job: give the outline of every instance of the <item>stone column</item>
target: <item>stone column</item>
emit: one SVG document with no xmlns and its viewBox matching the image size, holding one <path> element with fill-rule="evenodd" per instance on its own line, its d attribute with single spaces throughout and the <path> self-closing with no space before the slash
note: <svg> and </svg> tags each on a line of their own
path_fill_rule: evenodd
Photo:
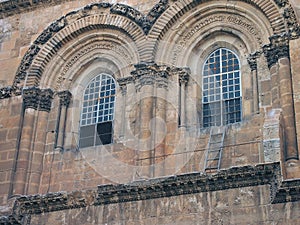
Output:
<svg viewBox="0 0 300 225">
<path fill-rule="evenodd" d="M 122 112 L 120 124 L 120 129 L 119 134 L 120 138 L 124 138 L 125 134 L 126 118 L 126 104 L 127 98 L 126 100 L 127 89 L 127 85 L 128 83 L 133 81 L 133 78 L 131 77 L 127 77 L 123 78 L 119 78 L 117 81 L 120 87 L 122 96 Z"/>
<path fill-rule="evenodd" d="M 289 56 L 289 41 L 287 37 L 281 36 L 274 36 L 270 38 L 271 44 L 263 48 L 267 57 L 270 70 L 275 67 L 277 62 L 278 72 L 277 71 L 280 93 L 280 103 L 282 110 L 282 116 L 284 125 L 284 129 L 285 137 L 283 141 L 285 141 L 284 157 L 286 161 L 299 159 L 298 155 L 298 151 L 296 131 L 295 115 L 293 93 L 291 72 Z"/>
<path fill-rule="evenodd" d="M 186 86 L 188 82 L 189 78 L 190 70 L 187 68 L 178 68 L 178 76 L 180 87 L 180 122 L 179 126 L 182 127 L 186 127 Z"/>
<path fill-rule="evenodd" d="M 31 158 L 30 163 L 31 161 L 29 172 L 29 178 L 27 183 L 28 185 L 26 193 L 29 194 L 35 194 L 39 192 L 39 188 L 40 182 L 43 166 L 43 160 L 47 131 L 48 119 L 54 92 L 50 89 L 41 90 L 39 102 L 39 109 L 33 146 L 33 150 L 31 152 Z"/>
<path fill-rule="evenodd" d="M 13 183 L 10 191 L 10 195 L 17 195 L 26 194 L 26 182 L 28 178 L 28 170 L 30 157 L 30 153 L 32 146 L 33 142 L 33 133 L 37 114 L 37 110 L 39 106 L 39 97 L 41 92 L 40 88 L 32 87 L 23 90 L 23 99 L 22 120 L 20 124 L 19 143 L 18 141 L 17 146 L 13 171 Z"/>
<path fill-rule="evenodd" d="M 160 66 L 156 74 L 155 89 L 155 95 L 153 96 L 155 101 L 155 105 L 153 111 L 155 122 L 154 127 L 151 131 L 154 133 L 154 137 L 152 141 L 152 152 L 151 156 L 153 160 L 151 161 L 152 169 L 152 176 L 162 176 L 164 173 L 165 146 L 165 142 L 167 131 L 166 114 L 166 110 L 168 102 L 167 97 L 168 80 L 170 68 L 165 66 Z"/>
<path fill-rule="evenodd" d="M 271 82 L 271 86 L 272 107 L 275 108 L 279 108 L 280 106 L 279 87 L 279 83 L 278 66 L 277 61 L 278 63 L 277 49 L 276 47 L 271 44 L 269 45 L 264 46 L 264 53 L 266 58 L 267 58 L 269 70 L 270 70 Z"/>
<path fill-rule="evenodd" d="M 252 84 L 253 100 L 253 113 L 259 113 L 259 107 L 258 84 L 258 80 L 257 63 L 257 54 L 252 54 L 248 57 L 248 61 L 251 71 L 251 80 Z"/>
<path fill-rule="evenodd" d="M 153 117 L 153 93 L 155 81 L 155 65 L 149 64 L 139 64 L 135 66 L 136 70 L 132 72 L 132 76 L 133 75 L 136 82 L 136 89 L 140 96 L 140 112 L 139 116 L 140 122 L 139 138 L 138 161 L 138 165 L 144 170 L 139 173 L 142 178 L 146 178 L 151 177 L 151 160 L 152 142 L 150 122 Z"/>
<path fill-rule="evenodd" d="M 56 138 L 55 149 L 58 150 L 62 151 L 64 149 L 65 133 L 66 124 L 67 114 L 67 110 L 69 106 L 71 100 L 72 94 L 67 90 L 65 91 L 58 92 L 58 95 L 60 99 L 59 104 L 59 109 L 57 121 L 56 134 Z"/>
</svg>

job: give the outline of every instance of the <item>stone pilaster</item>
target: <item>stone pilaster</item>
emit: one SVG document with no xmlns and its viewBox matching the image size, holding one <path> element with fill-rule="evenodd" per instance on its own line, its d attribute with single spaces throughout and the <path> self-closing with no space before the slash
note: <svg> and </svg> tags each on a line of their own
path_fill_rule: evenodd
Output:
<svg viewBox="0 0 300 225">
<path fill-rule="evenodd" d="M 282 109 L 282 113 L 284 128 L 286 136 L 285 141 L 284 157 L 286 161 L 291 160 L 299 160 L 297 142 L 295 116 L 294 104 L 292 83 L 291 68 L 289 57 L 289 41 L 288 37 L 284 36 L 274 36 L 270 38 L 271 44 L 264 46 L 264 52 L 268 60 L 269 67 L 272 74 L 277 77 L 280 101 L 280 105 Z"/>
<path fill-rule="evenodd" d="M 136 70 L 132 72 L 134 78 L 137 91 L 140 97 L 140 120 L 139 153 L 139 160 L 140 164 L 144 170 L 141 176 L 150 177 L 154 175 L 154 170 L 152 165 L 155 163 L 155 159 L 156 151 L 155 153 L 156 140 L 157 140 L 155 136 L 156 132 L 161 133 L 161 132 L 155 129 L 163 129 L 163 126 L 157 126 L 157 123 L 153 120 L 157 112 L 155 106 L 156 104 L 163 105 L 161 104 L 164 99 L 156 100 L 158 99 L 158 95 L 165 96 L 165 90 L 168 86 L 169 67 L 163 66 L 159 66 L 154 63 L 142 63 L 135 66 Z M 165 109 L 161 109 L 158 116 L 165 118 Z"/>
<path fill-rule="evenodd" d="M 28 191 L 30 172 L 30 168 L 32 164 L 33 156 L 33 152 L 32 148 L 36 145 L 37 136 L 37 131 L 41 133 L 45 130 L 46 125 L 46 121 L 42 122 L 44 123 L 40 128 L 39 126 L 40 124 L 36 122 L 39 115 L 38 110 L 42 115 L 45 111 L 46 115 L 50 111 L 51 107 L 53 92 L 51 89 L 46 89 L 42 90 L 37 87 L 24 88 L 22 93 L 23 97 L 23 104 L 22 117 L 20 125 L 19 141 L 17 147 L 15 158 L 14 171 L 13 179 L 14 183 L 10 191 L 10 195 L 22 194 L 26 194 Z"/>
</svg>

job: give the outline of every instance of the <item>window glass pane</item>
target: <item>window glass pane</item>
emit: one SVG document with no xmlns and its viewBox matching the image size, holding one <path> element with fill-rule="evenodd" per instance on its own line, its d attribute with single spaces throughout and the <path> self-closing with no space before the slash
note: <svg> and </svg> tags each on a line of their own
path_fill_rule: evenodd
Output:
<svg viewBox="0 0 300 225">
<path fill-rule="evenodd" d="M 95 146 L 94 140 L 99 139 L 98 144 L 101 142 L 99 136 L 108 134 L 112 137 L 112 122 L 114 118 L 114 105 L 116 92 L 115 87 L 115 81 L 112 76 L 105 74 L 100 74 L 92 79 L 86 88 L 84 92 L 83 99 L 83 105 L 81 114 L 80 143 L 80 147 L 87 146 Z M 104 142 L 107 143 L 109 138 L 106 137 Z M 111 137 L 109 142 L 111 144 Z"/>
<path fill-rule="evenodd" d="M 241 119 L 241 102 L 240 73 L 239 59 L 237 57 L 230 49 L 221 48 L 212 53 L 208 58 L 203 68 L 203 84 L 202 88 L 203 92 L 202 98 L 203 106 L 203 127 L 224 125 L 224 124 L 239 122 Z M 207 73 L 208 69 L 210 73 Z"/>
</svg>

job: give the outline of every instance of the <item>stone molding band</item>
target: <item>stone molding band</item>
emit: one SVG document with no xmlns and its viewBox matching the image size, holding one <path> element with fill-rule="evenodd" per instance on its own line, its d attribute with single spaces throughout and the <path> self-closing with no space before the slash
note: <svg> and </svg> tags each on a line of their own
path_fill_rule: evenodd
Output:
<svg viewBox="0 0 300 225">
<path fill-rule="evenodd" d="M 127 184 L 105 185 L 98 186 L 98 190 L 77 191 L 69 193 L 64 192 L 50 193 L 44 195 L 22 196 L 15 198 L 10 212 L 5 216 L 0 217 L 0 224 L 21 224 L 26 218 L 30 220 L 30 215 L 84 207 L 128 202 L 167 197 L 190 194 L 213 191 L 217 191 L 236 188 L 265 185 L 270 185 L 271 192 L 270 197 L 271 204 L 280 203 L 291 202 L 300 200 L 300 180 L 282 181 L 282 177 L 280 173 L 280 163 L 272 163 L 253 166 L 235 167 L 221 171 L 217 174 L 211 175 L 200 172 L 172 176 L 132 182 Z"/>
</svg>

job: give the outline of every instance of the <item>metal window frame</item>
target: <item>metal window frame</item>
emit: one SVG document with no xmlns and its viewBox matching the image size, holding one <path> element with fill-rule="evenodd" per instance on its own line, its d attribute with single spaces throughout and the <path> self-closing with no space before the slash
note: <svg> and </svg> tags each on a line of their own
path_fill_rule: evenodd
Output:
<svg viewBox="0 0 300 225">
<path fill-rule="evenodd" d="M 240 113 L 239 121 L 236 118 L 234 123 L 238 122 L 242 121 L 242 99 L 243 93 L 242 93 L 241 70 L 241 65 L 240 60 L 237 54 L 231 50 L 227 48 L 218 48 L 209 54 L 204 63 L 202 69 L 202 124 L 204 127 L 219 126 L 230 124 L 226 119 L 227 114 L 229 114 L 226 110 L 226 101 L 234 100 L 239 99 L 240 104 L 238 113 Z M 238 71 L 233 66 L 233 70 L 223 72 L 224 64 L 222 57 L 224 56 L 223 51 L 226 51 L 226 56 L 230 53 L 232 54 L 232 58 L 226 60 L 237 60 L 238 64 Z M 220 114 L 210 114 L 208 117 L 203 114 L 205 113 L 203 109 L 205 104 L 210 105 L 219 103 L 221 111 Z M 210 67 L 211 64 L 216 64 L 215 59 L 219 58 L 219 68 L 216 69 L 217 73 L 213 71 L 211 74 Z M 232 85 L 226 85 L 227 90 L 223 93 L 223 82 L 226 81 L 227 83 L 230 81 L 229 74 L 234 76 L 232 77 L 233 83 Z M 208 119 L 208 124 L 204 123 L 205 118 L 211 118 L 215 118 L 212 120 Z M 219 93 L 216 93 L 216 90 L 220 90 L 219 91 L 220 100 L 215 100 Z M 220 115 L 220 124 L 216 124 L 217 119 Z M 221 86 L 217 87 L 217 78 L 219 77 L 219 85 Z M 229 87 L 233 86 L 233 91 L 229 91 Z M 214 62 L 209 62 L 213 56 L 214 58 Z M 239 96 L 235 98 L 235 94 L 239 92 Z M 224 94 L 227 94 L 229 98 L 224 98 Z M 227 79 L 225 80 L 222 77 L 227 75 Z M 235 83 L 235 79 L 239 80 L 238 84 Z M 215 57 L 215 55 L 219 50 L 219 55 Z M 235 73 L 238 73 L 238 77 L 235 78 Z M 238 86 L 239 90 L 235 90 L 236 86 Z M 233 98 L 229 97 L 233 92 Z M 205 93 L 209 94 L 206 97 Z M 206 78 L 207 82 L 204 82 Z M 214 82 L 210 82 L 211 79 Z"/>
<path fill-rule="evenodd" d="M 84 90 L 82 100 L 83 98 L 80 117 L 79 132 L 79 145 L 80 147 L 81 135 L 81 128 L 88 126 L 94 126 L 94 136 L 93 143 L 86 147 L 96 146 L 98 134 L 97 130 L 97 126 L 102 123 L 112 122 L 112 129 L 111 134 L 113 138 L 113 132 L 115 111 L 116 97 L 116 88 L 117 84 L 115 80 L 111 74 L 101 73 L 91 79 L 88 84 Z M 105 114 L 105 110 L 109 110 L 107 114 Z M 107 103 L 109 107 L 104 107 Z M 107 96 L 107 91 L 109 93 Z M 92 110 L 89 112 L 90 108 Z M 111 139 L 111 144 L 113 141 Z M 106 87 L 110 86 L 110 88 Z M 99 113 L 103 112 L 103 114 Z M 90 122 L 88 123 L 88 119 Z M 96 84 L 99 83 L 99 85 Z"/>
</svg>

